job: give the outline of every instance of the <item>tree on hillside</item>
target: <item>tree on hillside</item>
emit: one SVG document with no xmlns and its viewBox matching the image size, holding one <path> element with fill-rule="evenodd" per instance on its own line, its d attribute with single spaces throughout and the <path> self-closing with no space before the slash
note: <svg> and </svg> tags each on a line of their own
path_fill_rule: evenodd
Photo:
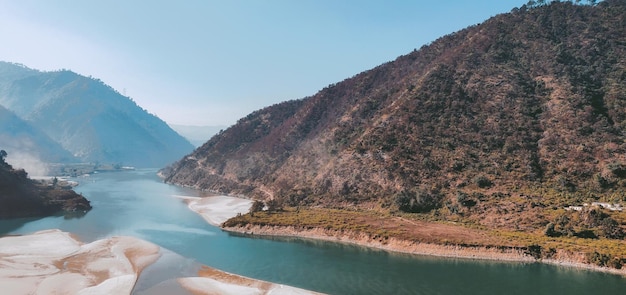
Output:
<svg viewBox="0 0 626 295">
<path fill-rule="evenodd" d="M 420 190 L 412 191 L 414 190 L 404 190 L 395 196 L 394 201 L 400 211 L 412 213 L 422 213 L 431 211 L 433 209 L 440 207 L 440 199 L 438 195 L 424 191 Z"/>
<path fill-rule="evenodd" d="M 526 6 L 531 7 L 538 7 L 556 2 L 562 2 L 559 0 L 531 0 L 526 3 Z M 596 5 L 598 1 L 596 0 L 587 0 L 587 3 L 592 6 Z M 582 0 L 570 0 L 564 2 L 568 2 L 577 4 L 581 4 Z"/>
<path fill-rule="evenodd" d="M 276 199 L 271 199 L 266 202 L 267 207 L 269 212 L 274 212 L 281 211 L 283 210 L 283 206 L 282 202 Z"/>
<path fill-rule="evenodd" d="M 4 165 L 6 164 L 5 159 L 8 154 L 7 153 L 5 150 L 0 150 L 0 164 Z"/>
<path fill-rule="evenodd" d="M 255 211 L 256 212 L 259 212 L 263 210 L 264 206 L 265 206 L 263 202 L 259 200 L 255 200 L 249 210 L 250 215 L 254 216 Z"/>
</svg>

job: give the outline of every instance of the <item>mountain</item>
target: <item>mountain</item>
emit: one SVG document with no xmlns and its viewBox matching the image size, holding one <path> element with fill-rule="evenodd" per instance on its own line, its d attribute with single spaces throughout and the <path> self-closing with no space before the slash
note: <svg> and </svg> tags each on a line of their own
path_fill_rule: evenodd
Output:
<svg viewBox="0 0 626 295">
<path fill-rule="evenodd" d="M 0 105 L 0 138 L 1 148 L 7 151 L 10 156 L 14 159 L 21 157 L 26 157 L 35 159 L 41 161 L 40 159 L 45 159 L 49 162 L 53 162 L 57 163 L 64 162 L 77 162 L 78 160 L 70 153 L 40 130 L 20 118 L 12 112 Z"/>
<path fill-rule="evenodd" d="M 532 7 L 524 6 L 444 37 L 406 55 L 328 87 L 310 97 L 278 104 L 253 112 L 162 172 L 167 182 L 227 193 L 280 200 L 289 205 L 312 205 L 328 207 L 393 208 L 409 212 L 430 212 L 442 219 L 467 218 L 489 226 L 538 228 L 547 224 L 547 209 L 597 200 L 620 202 L 626 201 L 626 47 L 626 0 L 606 0 L 594 6 L 558 2 Z"/>
<path fill-rule="evenodd" d="M 228 126 L 219 125 L 217 126 L 202 126 L 186 125 L 182 125 L 170 124 L 169 126 L 192 143 L 195 147 L 199 147 L 207 141 L 214 135 L 227 128 Z"/>
<path fill-rule="evenodd" d="M 69 217 L 74 216 L 80 216 L 91 209 L 90 203 L 84 197 L 69 189 L 59 187 L 56 181 L 51 185 L 37 182 L 28 178 L 25 170 L 16 170 L 10 165 L 5 162 L 6 153 L 3 149 L 0 153 L 0 219 L 8 218 L 29 217 L 35 217 L 55 214 L 60 212 Z"/>
<path fill-rule="evenodd" d="M 169 127 L 165 122 L 141 108 L 134 102 L 116 91 L 99 80 L 82 76 L 67 70 L 52 72 L 41 72 L 15 64 L 0 62 L 0 103 L 33 126 L 40 130 L 81 161 L 89 162 L 117 163 L 142 167 L 161 167 L 175 160 L 193 149 L 192 145 Z"/>
</svg>

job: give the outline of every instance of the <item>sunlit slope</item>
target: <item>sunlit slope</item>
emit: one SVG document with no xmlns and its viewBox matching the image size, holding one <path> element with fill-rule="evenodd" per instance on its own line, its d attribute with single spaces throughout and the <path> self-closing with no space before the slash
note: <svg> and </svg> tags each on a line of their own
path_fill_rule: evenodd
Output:
<svg viewBox="0 0 626 295">
<path fill-rule="evenodd" d="M 539 228 L 548 222 L 542 208 L 565 205 L 576 205 L 592 200 L 619 201 L 626 186 L 626 46 L 626 2 L 621 0 L 611 0 L 592 6 L 562 2 L 531 8 L 527 7 L 494 17 L 482 23 L 443 37 L 420 49 L 326 88 L 308 98 L 277 104 L 252 113 L 164 171 L 169 182 L 224 192 L 280 200 L 289 205 L 318 205 L 334 207 L 394 208 L 412 212 L 433 212 L 438 216 L 473 218 L 490 225 L 512 226 L 511 217 L 524 226 Z"/>
</svg>

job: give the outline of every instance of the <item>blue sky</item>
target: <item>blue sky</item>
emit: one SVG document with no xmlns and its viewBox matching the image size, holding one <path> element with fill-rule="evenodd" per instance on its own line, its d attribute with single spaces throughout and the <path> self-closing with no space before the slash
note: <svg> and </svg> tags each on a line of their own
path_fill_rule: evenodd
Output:
<svg viewBox="0 0 626 295">
<path fill-rule="evenodd" d="M 141 106 L 169 123 L 191 125 L 229 125 L 252 111 L 281 101 L 309 96 L 327 86 L 405 54 L 444 35 L 481 22 L 497 14 L 507 12 L 524 4 L 526 0 L 371 1 L 309 0 L 225 0 L 221 1 L 205 0 L 166 1 L 160 0 L 83 0 L 0 0 L 0 60 L 21 63 L 29 67 L 42 70 L 70 69 L 83 75 L 98 78 L 130 97 Z"/>
</svg>

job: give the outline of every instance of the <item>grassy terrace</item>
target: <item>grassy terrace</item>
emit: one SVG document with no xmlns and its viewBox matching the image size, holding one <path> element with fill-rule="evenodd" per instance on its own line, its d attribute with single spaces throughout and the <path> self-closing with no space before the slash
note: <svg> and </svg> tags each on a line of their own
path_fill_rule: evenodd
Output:
<svg viewBox="0 0 626 295">
<path fill-rule="evenodd" d="M 542 231 L 530 232 L 491 229 L 471 223 L 449 222 L 434 219 L 431 214 L 393 214 L 387 212 L 313 208 L 286 208 L 279 212 L 269 212 L 265 211 L 245 214 L 231 219 L 224 223 L 223 227 L 243 227 L 248 225 L 290 227 L 297 229 L 325 229 L 335 233 L 350 235 L 355 234 L 363 234 L 375 240 L 384 242 L 391 238 L 416 242 L 446 245 L 479 246 L 528 249 L 528 254 L 538 258 L 554 258 L 557 250 L 572 254 L 583 253 L 586 258 L 586 262 L 598 265 L 619 268 L 626 263 L 626 241 L 602 238 L 590 239 L 574 237 L 547 237 Z"/>
</svg>

